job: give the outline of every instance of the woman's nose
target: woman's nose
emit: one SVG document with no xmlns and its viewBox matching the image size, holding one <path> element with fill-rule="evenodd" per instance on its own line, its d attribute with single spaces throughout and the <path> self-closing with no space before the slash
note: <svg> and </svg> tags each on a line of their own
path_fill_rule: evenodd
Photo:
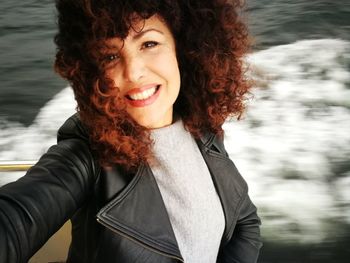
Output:
<svg viewBox="0 0 350 263">
<path fill-rule="evenodd" d="M 124 76 L 123 76 L 126 81 L 131 82 L 137 83 L 143 76 L 144 78 L 145 70 L 145 64 L 141 56 L 131 56 L 125 59 L 125 61 Z"/>
</svg>

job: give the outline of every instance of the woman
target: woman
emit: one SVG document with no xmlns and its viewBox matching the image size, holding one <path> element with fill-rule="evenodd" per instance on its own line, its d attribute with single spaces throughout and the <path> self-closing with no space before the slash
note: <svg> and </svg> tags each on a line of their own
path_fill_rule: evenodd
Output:
<svg viewBox="0 0 350 263">
<path fill-rule="evenodd" d="M 67 262 L 256 262 L 261 244 L 259 230 L 260 221 L 247 193 L 247 185 L 224 150 L 222 125 L 228 116 L 240 116 L 244 108 L 244 98 L 250 87 L 243 75 L 242 58 L 247 49 L 247 30 L 238 17 L 239 1 L 167 0 L 56 0 L 59 31 L 55 39 L 57 45 L 56 70 L 71 83 L 78 103 L 78 113 L 68 119 L 58 132 L 58 141 L 23 178 L 2 188 L 0 192 L 0 262 L 26 262 L 66 220 L 72 219 L 72 239 Z"/>
</svg>

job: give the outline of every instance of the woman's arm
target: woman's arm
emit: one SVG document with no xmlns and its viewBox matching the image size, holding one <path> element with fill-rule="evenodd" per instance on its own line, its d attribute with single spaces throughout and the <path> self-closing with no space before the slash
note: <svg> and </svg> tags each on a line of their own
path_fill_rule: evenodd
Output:
<svg viewBox="0 0 350 263">
<path fill-rule="evenodd" d="M 0 263 L 8 263 L 27 262 L 30 258 L 47 240 L 52 235 L 64 224 L 84 202 L 87 196 L 92 193 L 96 175 L 95 166 L 88 146 L 82 139 L 67 139 L 61 141 L 56 145 L 51 147 L 46 154 L 42 156 L 38 163 L 29 170 L 26 175 L 15 182 L 6 185 L 0 188 Z"/>
<path fill-rule="evenodd" d="M 259 251 L 262 245 L 260 234 L 260 225 L 261 223 L 259 218 L 257 215 L 257 209 L 251 201 L 247 193 L 240 206 L 239 211 L 238 219 L 231 239 L 228 243 L 223 249 L 221 254 L 219 255 L 218 262 L 223 263 L 253 263 L 257 262 Z"/>
</svg>

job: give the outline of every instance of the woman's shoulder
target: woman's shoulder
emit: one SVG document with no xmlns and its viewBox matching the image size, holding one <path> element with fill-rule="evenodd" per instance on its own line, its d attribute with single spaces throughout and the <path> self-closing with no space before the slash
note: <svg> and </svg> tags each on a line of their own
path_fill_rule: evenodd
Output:
<svg viewBox="0 0 350 263">
<path fill-rule="evenodd" d="M 86 129 L 82 123 L 77 112 L 75 114 L 68 118 L 64 123 L 59 129 L 57 135 L 57 141 L 59 142 L 63 140 L 70 139 L 80 139 L 87 142 L 88 140 L 88 134 Z"/>
</svg>

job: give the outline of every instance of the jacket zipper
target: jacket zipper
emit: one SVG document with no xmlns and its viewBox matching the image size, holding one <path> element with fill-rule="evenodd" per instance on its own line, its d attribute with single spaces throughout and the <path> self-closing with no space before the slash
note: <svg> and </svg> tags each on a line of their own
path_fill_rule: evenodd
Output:
<svg viewBox="0 0 350 263">
<path fill-rule="evenodd" d="M 113 228 L 98 218 L 97 217 L 97 222 L 104 226 L 113 232 L 122 236 L 138 244 L 146 249 L 150 250 L 158 254 L 174 259 L 178 260 L 184 263 L 184 261 L 182 258 L 168 254 L 149 246 L 130 236 L 120 231 Z"/>
</svg>

